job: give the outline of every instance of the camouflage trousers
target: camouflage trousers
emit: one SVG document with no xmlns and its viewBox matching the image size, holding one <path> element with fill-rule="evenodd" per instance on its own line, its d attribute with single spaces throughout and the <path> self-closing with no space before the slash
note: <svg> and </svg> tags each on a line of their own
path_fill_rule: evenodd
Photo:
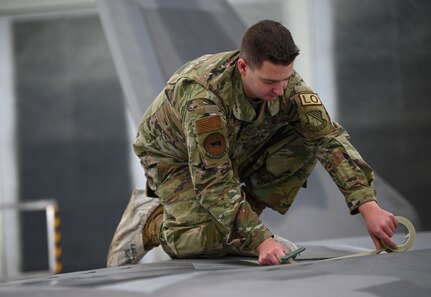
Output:
<svg viewBox="0 0 431 297">
<path fill-rule="evenodd" d="M 257 255 L 256 251 L 245 251 L 232 247 L 226 247 L 222 241 L 222 237 L 211 216 L 197 201 L 189 171 L 188 166 L 174 166 L 162 163 L 144 162 L 144 164 L 153 164 L 145 168 L 149 187 L 153 190 L 162 203 L 164 210 L 163 220 L 160 225 L 160 243 L 167 254 L 174 258 L 197 257 L 216 257 L 228 254 L 247 255 L 245 256 Z M 260 214 L 264 208 L 269 207 L 283 214 L 287 212 L 294 200 L 300 188 L 304 186 L 316 163 L 316 155 L 304 145 L 304 140 L 291 129 L 286 129 L 267 142 L 267 145 L 249 156 L 242 155 L 240 159 L 232 161 L 234 172 L 245 186 L 243 189 L 247 199 L 254 211 Z"/>
</svg>

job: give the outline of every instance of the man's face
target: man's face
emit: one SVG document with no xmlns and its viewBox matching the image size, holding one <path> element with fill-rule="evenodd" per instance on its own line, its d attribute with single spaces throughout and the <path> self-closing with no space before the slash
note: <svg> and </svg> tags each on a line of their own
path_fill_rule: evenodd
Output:
<svg viewBox="0 0 431 297">
<path fill-rule="evenodd" d="M 243 90 L 246 96 L 253 99 L 257 98 L 269 101 L 275 100 L 278 96 L 282 96 L 286 87 L 287 87 L 289 77 L 293 74 L 293 63 L 286 66 L 274 64 L 268 61 L 263 62 L 260 68 L 251 68 L 244 59 L 238 59 L 238 66 L 241 76 L 243 86 Z"/>
</svg>

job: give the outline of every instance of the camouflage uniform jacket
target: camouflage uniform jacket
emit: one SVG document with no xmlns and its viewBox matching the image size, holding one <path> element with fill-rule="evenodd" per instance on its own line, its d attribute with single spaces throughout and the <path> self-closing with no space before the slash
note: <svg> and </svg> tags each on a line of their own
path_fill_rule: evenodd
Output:
<svg viewBox="0 0 431 297">
<path fill-rule="evenodd" d="M 243 246 L 254 248 L 272 234 L 261 222 L 257 214 L 246 211 L 247 203 L 240 186 L 240 181 L 234 171 L 233 160 L 239 164 L 265 145 L 267 141 L 280 127 L 291 125 L 297 133 L 304 138 L 304 145 L 309 147 L 313 151 L 344 195 L 351 213 L 357 213 L 359 204 L 375 199 L 374 178 L 372 170 L 363 160 L 347 139 L 348 135 L 339 125 L 331 121 L 318 96 L 307 87 L 296 72 L 290 77 L 284 96 L 266 103 L 265 114 L 260 116 L 256 126 L 257 113 L 243 93 L 240 74 L 236 66 L 240 51 L 234 51 L 210 55 L 206 55 L 185 64 L 170 78 L 163 90 L 144 114 L 134 145 L 134 149 L 146 171 L 147 178 L 156 179 L 159 174 L 148 172 L 156 165 L 188 166 L 198 202 L 207 210 L 226 233 L 224 239 L 228 242 L 232 239 L 233 228 L 247 239 Z M 156 188 L 163 181 L 152 180 Z"/>
</svg>

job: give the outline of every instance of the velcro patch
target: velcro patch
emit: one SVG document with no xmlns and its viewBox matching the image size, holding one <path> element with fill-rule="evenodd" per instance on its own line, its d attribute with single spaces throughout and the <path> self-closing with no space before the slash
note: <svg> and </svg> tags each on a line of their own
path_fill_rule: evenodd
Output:
<svg viewBox="0 0 431 297">
<path fill-rule="evenodd" d="M 196 132 L 199 134 L 210 132 L 222 128 L 222 124 L 221 117 L 218 115 L 213 115 L 215 116 L 210 116 L 202 118 L 198 120 L 196 120 Z"/>
<path fill-rule="evenodd" d="M 205 138 L 204 143 L 204 148 L 208 156 L 212 157 L 210 158 L 218 159 L 224 156 L 227 151 L 226 139 L 225 138 L 221 133 L 215 132 L 210 134 Z"/>
<path fill-rule="evenodd" d="M 314 131 L 319 131 L 325 128 L 327 124 L 327 120 L 324 119 L 320 110 L 312 110 L 314 111 L 310 111 L 305 114 L 307 119 L 306 127 L 311 130 Z"/>
<path fill-rule="evenodd" d="M 301 93 L 300 92 L 299 97 L 303 106 L 318 105 L 322 105 L 322 103 L 319 97 L 316 93 Z"/>
</svg>

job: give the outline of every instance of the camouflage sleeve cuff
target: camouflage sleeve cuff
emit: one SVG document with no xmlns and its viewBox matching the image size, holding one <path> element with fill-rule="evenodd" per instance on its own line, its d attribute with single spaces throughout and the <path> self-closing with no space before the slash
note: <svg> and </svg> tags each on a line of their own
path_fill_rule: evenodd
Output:
<svg viewBox="0 0 431 297">
<path fill-rule="evenodd" d="M 365 187 L 365 188 L 358 190 L 353 191 L 353 192 L 346 197 L 348 206 L 350 211 L 350 214 L 354 215 L 359 213 L 359 206 L 371 201 L 375 201 L 377 202 L 375 190 L 373 187 Z"/>
<path fill-rule="evenodd" d="M 245 248 L 249 250 L 255 250 L 266 238 L 273 237 L 273 233 L 263 224 L 261 223 L 251 230 L 248 237 L 249 240 L 247 240 Z"/>
</svg>

